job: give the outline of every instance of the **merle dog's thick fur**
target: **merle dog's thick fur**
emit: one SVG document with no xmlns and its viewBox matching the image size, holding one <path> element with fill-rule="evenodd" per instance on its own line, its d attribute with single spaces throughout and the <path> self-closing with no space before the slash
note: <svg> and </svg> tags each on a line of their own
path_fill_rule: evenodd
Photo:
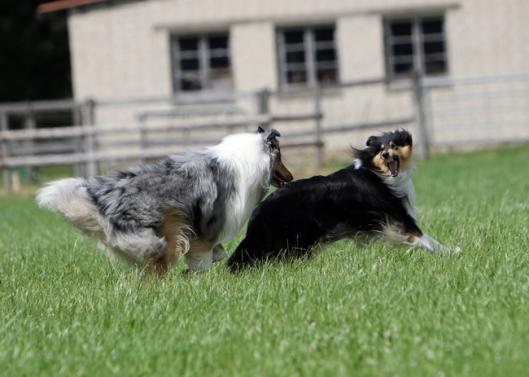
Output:
<svg viewBox="0 0 529 377">
<path fill-rule="evenodd" d="M 366 148 L 355 151 L 356 159 L 352 165 L 327 176 L 317 176 L 307 179 L 299 180 L 279 189 L 266 198 L 254 211 L 250 219 L 246 235 L 228 261 L 228 265 L 231 270 L 258 264 L 264 261 L 285 258 L 294 258 L 309 255 L 316 245 L 329 243 L 344 238 L 365 235 L 385 235 L 398 241 L 423 247 L 432 251 L 451 251 L 423 233 L 416 223 L 417 213 L 414 206 L 414 198 L 409 158 L 411 154 L 412 141 L 410 133 L 401 130 L 369 138 Z M 402 170 L 395 175 L 395 165 Z"/>
<path fill-rule="evenodd" d="M 167 271 L 181 255 L 185 255 L 190 271 L 203 271 L 225 256 L 222 244 L 236 235 L 249 217 L 252 210 L 265 195 L 270 184 L 280 185 L 292 180 L 291 174 L 282 163 L 277 131 L 259 128 L 257 133 L 236 134 L 225 137 L 220 144 L 197 151 L 171 156 L 158 163 L 139 166 L 105 176 L 99 176 L 88 179 L 70 178 L 52 182 L 38 192 L 37 200 L 40 205 L 63 214 L 66 219 L 84 232 L 97 238 L 104 250 L 112 257 L 119 257 L 136 265 L 150 267 L 160 273 Z"/>
<path fill-rule="evenodd" d="M 235 183 L 238 178 L 236 172 L 228 166 L 221 167 L 218 160 L 212 158 L 206 153 L 198 151 L 169 157 L 156 164 L 140 166 L 108 176 L 100 176 L 90 179 L 86 184 L 87 192 L 101 214 L 108 219 L 117 230 L 124 232 L 132 232 L 144 228 L 159 229 L 166 213 L 169 209 L 184 212 L 194 232 L 207 240 L 214 242 L 226 220 L 225 204 L 235 195 Z M 261 191 L 257 196 L 262 197 L 266 191 L 268 177 L 263 177 Z"/>
</svg>

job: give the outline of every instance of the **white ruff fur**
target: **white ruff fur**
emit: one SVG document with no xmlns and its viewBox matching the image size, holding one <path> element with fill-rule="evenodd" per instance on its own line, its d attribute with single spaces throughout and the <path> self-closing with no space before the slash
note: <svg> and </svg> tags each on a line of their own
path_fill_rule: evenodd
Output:
<svg viewBox="0 0 529 377">
<path fill-rule="evenodd" d="M 261 199 L 262 191 L 267 190 L 271 172 L 271 163 L 269 154 L 264 151 L 262 137 L 260 134 L 248 133 L 250 134 L 236 134 L 225 137 L 220 144 L 208 148 L 208 150 L 213 156 L 217 157 L 220 163 L 229 168 L 235 169 L 237 175 L 236 188 L 232 199 L 226 203 L 226 221 L 216 243 L 223 243 L 235 237 L 246 222 L 254 209 Z"/>
<path fill-rule="evenodd" d="M 397 197 L 402 198 L 403 204 L 406 209 L 408 213 L 413 219 L 418 220 L 418 211 L 416 207 L 414 185 L 413 187 L 412 177 L 413 169 L 409 169 L 403 170 L 395 177 L 387 176 L 382 176 L 385 183 L 394 193 Z"/>
<path fill-rule="evenodd" d="M 402 198 L 403 204 L 410 216 L 417 221 L 418 217 L 418 211 L 415 205 L 415 194 L 412 179 L 413 168 L 401 171 L 397 177 L 382 176 L 385 182 L 398 197 Z M 420 247 L 432 252 L 451 253 L 460 253 L 461 249 L 457 247 L 453 249 L 441 244 L 433 238 L 426 234 L 412 241 L 408 241 L 407 236 L 402 234 L 399 227 L 388 222 L 385 226 L 382 233 L 387 238 L 395 242 L 409 244 L 413 246 Z"/>
</svg>

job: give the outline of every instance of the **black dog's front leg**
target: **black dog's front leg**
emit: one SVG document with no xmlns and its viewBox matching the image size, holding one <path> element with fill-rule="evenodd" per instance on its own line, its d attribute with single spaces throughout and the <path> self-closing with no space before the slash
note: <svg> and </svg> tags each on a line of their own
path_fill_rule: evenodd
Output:
<svg viewBox="0 0 529 377">
<path fill-rule="evenodd" d="M 246 236 L 241 242 L 233 253 L 228 260 L 227 265 L 230 271 L 234 272 L 249 266 L 256 264 L 260 260 L 262 256 L 256 253 L 254 247 L 251 246 L 249 241 Z"/>
<path fill-rule="evenodd" d="M 408 237 L 405 243 L 409 244 L 416 247 L 420 247 L 427 250 L 431 252 L 437 252 L 450 254 L 451 253 L 457 253 L 461 252 L 461 248 L 457 247 L 453 249 L 440 243 L 430 236 L 426 234 L 419 228 L 414 219 L 409 216 L 406 217 L 404 224 L 405 228 L 405 232 Z"/>
</svg>

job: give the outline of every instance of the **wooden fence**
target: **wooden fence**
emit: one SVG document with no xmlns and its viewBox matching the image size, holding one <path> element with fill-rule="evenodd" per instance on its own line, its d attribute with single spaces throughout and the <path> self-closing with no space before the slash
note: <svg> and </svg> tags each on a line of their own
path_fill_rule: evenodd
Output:
<svg viewBox="0 0 529 377">
<path fill-rule="evenodd" d="M 4 188 L 9 191 L 13 189 L 13 173 L 22 166 L 30 170 L 34 167 L 57 165 L 72 165 L 77 176 L 93 176 L 99 173 L 100 163 L 128 160 L 144 160 L 157 158 L 198 146 L 210 145 L 218 142 L 218 138 L 196 137 L 174 137 L 151 144 L 148 136 L 153 133 L 170 133 L 183 135 L 211 130 L 223 130 L 226 134 L 240 130 L 248 129 L 249 125 L 263 125 L 270 128 L 278 123 L 303 122 L 313 125 L 286 133 L 281 147 L 285 149 L 310 147 L 315 149 L 317 165 L 323 164 L 324 135 L 373 128 L 392 128 L 405 126 L 418 121 L 421 147 L 424 157 L 428 152 L 428 138 L 425 124 L 423 92 L 421 88 L 421 78 L 416 76 L 409 91 L 414 97 L 417 112 L 415 116 L 376 122 L 356 124 L 339 124 L 323 128 L 322 92 L 329 89 L 315 88 L 302 90 L 312 98 L 311 111 L 274 115 L 270 109 L 270 98 L 278 94 L 265 90 L 255 93 L 238 93 L 223 97 L 191 96 L 135 99 L 106 101 L 43 101 L 0 105 L 0 168 L 3 172 Z M 176 108 L 181 105 L 232 102 L 243 96 L 255 98 L 256 110 L 253 114 L 233 115 L 227 119 L 188 123 L 170 121 L 163 124 L 147 124 L 151 117 L 171 116 L 171 112 L 149 111 L 139 114 L 137 121 L 125 126 L 114 126 L 96 123 L 96 109 L 105 106 L 154 103 L 164 101 Z M 45 112 L 69 112 L 73 125 L 65 127 L 36 127 L 36 117 Z M 384 79 L 371 79 L 341 84 L 337 87 L 360 87 L 385 84 Z M 132 141 L 121 142 L 120 146 L 110 144 L 103 148 L 99 142 L 102 138 L 118 139 L 123 135 L 136 135 Z M 23 117 L 23 129 L 9 129 L 9 117 L 15 115 Z"/>
</svg>

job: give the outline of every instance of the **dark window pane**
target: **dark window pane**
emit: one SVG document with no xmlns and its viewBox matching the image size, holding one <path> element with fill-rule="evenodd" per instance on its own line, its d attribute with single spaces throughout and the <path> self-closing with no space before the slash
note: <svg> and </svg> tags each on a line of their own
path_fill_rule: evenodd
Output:
<svg viewBox="0 0 529 377">
<path fill-rule="evenodd" d="M 297 30 L 293 31 L 285 31 L 284 34 L 284 40 L 286 44 L 296 44 L 303 43 L 303 40 L 304 32 L 300 30 Z"/>
<path fill-rule="evenodd" d="M 215 37 L 210 37 L 206 40 L 208 40 L 208 45 L 209 49 L 227 49 L 228 47 L 228 37 L 226 36 L 213 36 Z"/>
<path fill-rule="evenodd" d="M 427 42 L 423 43 L 423 50 L 425 54 L 442 53 L 444 53 L 445 49 L 444 42 Z"/>
<path fill-rule="evenodd" d="M 412 22 L 410 21 L 393 21 L 390 25 L 390 34 L 395 37 L 404 36 L 410 36 L 412 33 Z"/>
<path fill-rule="evenodd" d="M 314 30 L 314 39 L 316 42 L 333 41 L 334 41 L 334 28 L 326 28 L 322 29 L 318 29 Z"/>
<path fill-rule="evenodd" d="M 286 62 L 289 63 L 304 63 L 305 61 L 305 52 L 303 51 L 296 51 L 290 52 L 292 51 L 287 51 L 286 56 Z"/>
<path fill-rule="evenodd" d="M 195 71 L 199 69 L 199 60 L 197 59 L 181 59 L 180 62 L 180 69 L 183 71 Z"/>
<path fill-rule="evenodd" d="M 287 82 L 291 84 L 307 83 L 307 76 L 305 71 L 301 70 L 297 71 L 287 71 Z"/>
<path fill-rule="evenodd" d="M 413 70 L 413 64 L 411 63 L 397 63 L 393 64 L 393 72 L 398 75 L 401 74 L 408 74 L 412 72 Z"/>
<path fill-rule="evenodd" d="M 228 68 L 230 64 L 229 59 L 228 57 L 214 57 L 210 58 L 210 67 L 213 68 Z"/>
<path fill-rule="evenodd" d="M 406 56 L 413 55 L 413 44 L 409 43 L 397 43 L 392 46 L 392 50 L 393 56 Z"/>
<path fill-rule="evenodd" d="M 446 62 L 444 61 L 440 61 L 438 62 L 430 62 L 425 65 L 425 69 L 426 73 L 431 75 L 436 74 L 441 74 L 446 73 L 447 69 L 446 68 Z"/>
<path fill-rule="evenodd" d="M 437 60 L 431 60 L 426 62 L 425 65 L 425 70 L 426 74 L 441 74 L 446 73 L 447 69 L 446 60 L 444 59 L 439 59 Z"/>
<path fill-rule="evenodd" d="M 200 82 L 195 80 L 190 80 L 182 79 L 181 82 L 181 90 L 184 91 L 194 91 L 199 90 L 201 89 Z"/>
<path fill-rule="evenodd" d="M 421 28 L 421 32 L 424 34 L 442 34 L 444 31 L 443 23 L 442 19 L 425 19 L 420 22 Z"/>
<path fill-rule="evenodd" d="M 180 38 L 178 42 L 180 51 L 189 51 L 198 50 L 198 39 L 196 38 Z"/>
<path fill-rule="evenodd" d="M 332 62 L 336 61 L 336 53 L 335 49 L 322 49 L 316 51 L 316 62 Z"/>
<path fill-rule="evenodd" d="M 24 120 L 22 116 L 14 115 L 8 115 L 8 125 L 10 130 L 16 130 L 23 129 L 24 127 Z"/>
<path fill-rule="evenodd" d="M 337 72 L 335 68 L 328 68 L 326 69 L 318 69 L 317 72 L 317 79 L 319 83 L 323 84 L 327 84 L 336 83 L 337 81 Z"/>
</svg>

